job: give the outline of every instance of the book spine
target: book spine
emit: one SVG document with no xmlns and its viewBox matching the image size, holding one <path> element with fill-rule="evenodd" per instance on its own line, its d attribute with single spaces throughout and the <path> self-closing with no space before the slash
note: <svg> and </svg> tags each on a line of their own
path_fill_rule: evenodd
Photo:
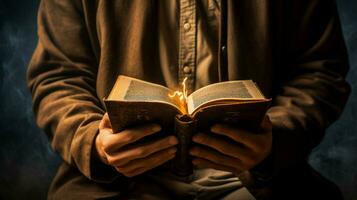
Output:
<svg viewBox="0 0 357 200">
<path fill-rule="evenodd" d="M 172 170 L 175 175 L 183 177 L 184 176 L 188 176 L 192 174 L 193 172 L 192 159 L 189 153 L 190 147 L 191 147 L 192 139 L 193 134 L 197 131 L 197 121 L 186 115 L 176 115 L 175 120 L 175 129 L 174 129 L 176 136 L 179 140 L 177 152 L 175 157 L 173 160 Z"/>
</svg>

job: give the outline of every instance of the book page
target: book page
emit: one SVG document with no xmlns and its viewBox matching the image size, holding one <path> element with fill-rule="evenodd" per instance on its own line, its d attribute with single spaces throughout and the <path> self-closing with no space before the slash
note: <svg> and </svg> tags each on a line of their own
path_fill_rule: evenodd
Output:
<svg viewBox="0 0 357 200">
<path fill-rule="evenodd" d="M 110 94 L 109 95 L 107 100 L 127 101 L 136 102 L 159 102 L 169 104 L 178 108 L 179 109 L 178 102 L 177 104 L 176 100 L 169 97 L 168 94 L 173 92 L 171 90 L 163 86 L 156 84 L 125 76 L 120 75 L 116 82 Z"/>
<path fill-rule="evenodd" d="M 212 84 L 202 88 L 194 92 L 189 96 L 187 101 L 188 109 L 189 114 L 191 114 L 197 109 L 205 104 L 212 102 L 218 101 L 230 101 L 228 102 L 237 101 L 242 101 L 261 100 L 266 99 L 259 90 L 254 82 L 250 80 L 244 80 L 242 81 L 230 81 Z"/>
</svg>

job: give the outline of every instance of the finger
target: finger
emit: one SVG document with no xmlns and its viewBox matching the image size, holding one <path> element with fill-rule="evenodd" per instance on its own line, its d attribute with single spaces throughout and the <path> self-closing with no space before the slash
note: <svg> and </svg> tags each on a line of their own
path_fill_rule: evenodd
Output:
<svg viewBox="0 0 357 200">
<path fill-rule="evenodd" d="M 252 133 L 247 131 L 243 129 L 241 129 L 231 126 L 224 124 L 216 124 L 211 127 L 211 132 L 217 134 L 226 136 L 234 140 L 235 141 L 244 145 L 251 149 L 256 149 L 258 148 L 260 143 L 259 141 L 263 139 L 265 135 L 261 134 Z"/>
<path fill-rule="evenodd" d="M 196 158 L 198 159 L 193 159 L 192 163 L 199 168 L 203 169 L 204 168 L 211 168 L 219 170 L 231 172 L 236 174 L 240 174 L 242 172 L 241 170 L 226 166 L 220 165 L 204 159 L 200 159 Z"/>
<path fill-rule="evenodd" d="M 156 133 L 161 130 L 161 126 L 157 124 L 146 124 L 148 125 L 144 125 L 133 128 L 126 129 L 123 131 L 118 133 L 112 134 L 106 134 L 104 137 L 103 142 L 104 150 L 107 152 L 114 151 L 112 150 L 118 149 L 124 146 L 134 142 L 146 136 Z"/>
<path fill-rule="evenodd" d="M 155 162 L 155 164 L 149 167 L 145 168 L 139 168 L 139 169 L 134 171 L 133 173 L 131 172 L 129 172 L 129 174 L 131 177 L 141 174 L 157 167 L 161 165 L 174 158 L 175 156 L 176 155 L 172 155 L 169 157 L 164 158 L 166 159 L 162 159 L 158 162 Z"/>
<path fill-rule="evenodd" d="M 121 166 L 126 164 L 132 160 L 138 159 L 140 158 L 144 158 L 154 153 L 173 146 L 177 144 L 178 140 L 174 136 L 170 136 L 165 138 L 145 143 L 146 144 L 139 144 L 123 151 L 119 152 L 115 152 L 115 154 L 113 155 L 108 155 L 108 162 L 112 165 L 117 166 Z"/>
<path fill-rule="evenodd" d="M 236 158 L 235 158 L 228 156 L 227 156 L 216 151 L 208 148 L 201 147 L 195 146 L 197 147 L 193 147 L 190 151 L 190 154 L 196 157 L 204 159 L 210 161 L 219 165 L 222 165 L 234 168 L 242 168 L 241 166 L 243 165 L 242 161 Z"/>
<path fill-rule="evenodd" d="M 152 165 L 156 165 L 156 163 L 165 161 L 166 160 L 171 157 L 171 155 L 175 156 L 177 149 L 176 147 L 172 147 L 165 149 L 155 153 L 145 158 L 142 158 L 130 161 L 130 162 L 122 166 L 116 166 L 117 168 L 122 170 L 125 172 L 131 172 L 137 170 L 135 169 L 144 168 L 146 169 Z"/>
<path fill-rule="evenodd" d="M 234 144 L 225 140 L 224 139 L 215 137 L 209 134 L 205 134 L 199 133 L 193 136 L 193 141 L 199 144 L 207 146 L 216 150 L 223 154 L 228 155 L 235 158 L 241 159 L 248 153 L 248 149 L 242 146 L 237 143 Z"/>
<path fill-rule="evenodd" d="M 119 166 L 115 168 L 122 173 L 126 176 L 128 177 L 132 177 L 140 174 L 150 170 L 159 166 L 175 157 L 175 156 L 177 149 L 174 147 L 167 149 L 155 153 L 146 158 L 143 158 L 131 161 L 131 162 L 123 166 Z"/>
<path fill-rule="evenodd" d="M 268 115 L 265 115 L 263 121 L 262 119 L 261 127 L 264 132 L 267 132 L 272 131 L 272 124 Z"/>
<path fill-rule="evenodd" d="M 105 114 L 100 122 L 99 127 L 99 129 L 103 129 L 105 128 L 112 129 L 111 123 L 109 118 L 108 113 L 105 113 Z"/>
</svg>

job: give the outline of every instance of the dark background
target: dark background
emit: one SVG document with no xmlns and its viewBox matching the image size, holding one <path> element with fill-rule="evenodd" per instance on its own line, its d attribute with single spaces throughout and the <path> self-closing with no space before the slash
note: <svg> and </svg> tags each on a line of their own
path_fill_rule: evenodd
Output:
<svg viewBox="0 0 357 200">
<path fill-rule="evenodd" d="M 29 60 L 37 42 L 36 29 L 36 12 L 39 1 L 35 0 L 28 1 L 12 0 L 0 0 L 0 123 L 0 199 L 45 199 L 47 190 L 60 159 L 50 148 L 46 137 L 35 125 L 32 112 L 30 94 L 26 87 L 25 80 L 25 73 Z M 357 72 L 357 0 L 338 0 L 339 11 L 345 38 L 349 50 L 351 67 L 348 78 L 353 90 L 348 103 L 341 118 L 329 128 L 324 140 L 313 152 L 310 157 L 310 164 L 325 176 L 339 185 L 342 190 L 346 200 L 352 200 L 357 199 Z"/>
</svg>

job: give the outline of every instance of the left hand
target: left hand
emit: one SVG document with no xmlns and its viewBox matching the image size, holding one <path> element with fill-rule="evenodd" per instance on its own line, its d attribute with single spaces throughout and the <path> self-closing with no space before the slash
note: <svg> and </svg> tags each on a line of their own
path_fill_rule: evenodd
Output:
<svg viewBox="0 0 357 200">
<path fill-rule="evenodd" d="M 192 163 L 200 168 L 212 168 L 225 171 L 229 171 L 237 174 L 250 169 L 264 160 L 271 153 L 272 145 L 272 126 L 268 116 L 265 116 L 261 126 L 261 131 L 254 133 L 236 127 L 223 124 L 216 124 L 211 127 L 211 134 L 199 133 L 193 136 L 193 141 L 199 144 L 190 149 L 190 154 L 194 157 Z M 215 136 L 215 134 L 220 135 L 220 137 Z"/>
</svg>

